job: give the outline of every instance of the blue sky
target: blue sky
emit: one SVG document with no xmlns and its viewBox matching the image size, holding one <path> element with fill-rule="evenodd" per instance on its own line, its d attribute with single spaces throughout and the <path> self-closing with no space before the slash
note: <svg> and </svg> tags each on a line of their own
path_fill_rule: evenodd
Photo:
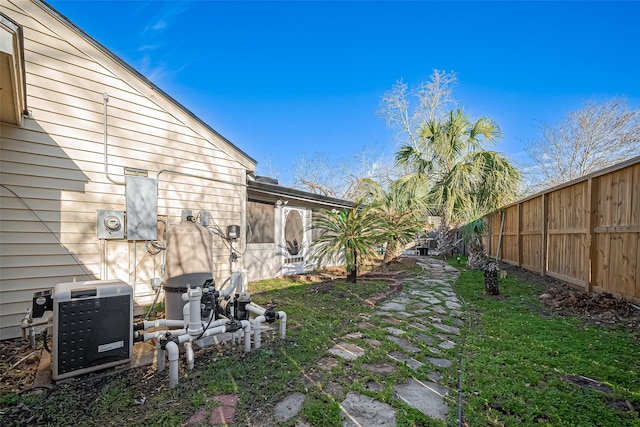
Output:
<svg viewBox="0 0 640 427">
<path fill-rule="evenodd" d="M 290 184 L 290 172 L 298 157 L 322 153 L 332 160 L 348 159 L 368 147 L 386 154 L 390 160 L 396 148 L 392 133 L 376 114 L 381 96 L 400 78 L 413 87 L 430 76 L 433 69 L 455 71 L 458 77 L 453 96 L 473 118 L 488 114 L 500 123 L 504 137 L 496 147 L 524 168 L 529 161 L 523 150 L 523 144 L 540 136 L 538 122 L 554 123 L 570 110 L 578 109 L 583 99 L 602 100 L 624 94 L 633 108 L 640 108 L 640 2 L 505 2 L 453 2 L 277 1 L 88 1 L 48 0 L 53 7 L 164 90 L 257 161 L 259 174 L 268 174 L 275 168 L 283 184 Z"/>
</svg>

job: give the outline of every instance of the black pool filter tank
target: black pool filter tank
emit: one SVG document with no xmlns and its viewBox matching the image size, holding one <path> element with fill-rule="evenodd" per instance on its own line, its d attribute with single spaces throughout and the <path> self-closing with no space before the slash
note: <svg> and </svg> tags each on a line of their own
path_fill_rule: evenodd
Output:
<svg viewBox="0 0 640 427">
<path fill-rule="evenodd" d="M 56 285 L 53 292 L 54 323 L 53 328 L 53 353 L 52 376 L 54 381 L 130 362 L 132 353 L 133 315 L 133 297 L 132 288 L 125 282 L 118 280 L 63 283 Z"/>
</svg>

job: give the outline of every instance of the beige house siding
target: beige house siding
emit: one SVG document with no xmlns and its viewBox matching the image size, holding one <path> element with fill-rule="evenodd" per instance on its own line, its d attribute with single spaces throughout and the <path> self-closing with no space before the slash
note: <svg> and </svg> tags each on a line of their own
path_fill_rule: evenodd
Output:
<svg viewBox="0 0 640 427">
<path fill-rule="evenodd" d="M 168 218 L 169 226 L 179 223 L 182 209 L 207 210 L 222 229 L 231 224 L 245 224 L 246 173 L 253 170 L 255 162 L 144 79 L 114 58 L 39 1 L 2 0 L 0 11 L 23 27 L 28 117 L 21 127 L 0 123 L 0 284 L 0 339 L 19 335 L 18 324 L 31 302 L 33 292 L 53 287 L 57 283 L 78 280 L 118 278 L 131 283 L 134 274 L 142 284 L 137 294 L 143 295 L 151 278 L 160 276 L 161 256 L 147 253 L 144 242 L 135 243 L 124 241 L 98 241 L 96 233 L 96 211 L 104 209 L 125 211 L 125 186 L 112 183 L 104 173 L 104 93 L 108 94 L 107 110 L 108 170 L 112 179 L 122 183 L 125 167 L 146 170 L 150 178 L 158 178 L 158 215 Z M 220 238 L 215 238 L 216 280 L 222 280 L 229 275 L 229 253 Z"/>
</svg>

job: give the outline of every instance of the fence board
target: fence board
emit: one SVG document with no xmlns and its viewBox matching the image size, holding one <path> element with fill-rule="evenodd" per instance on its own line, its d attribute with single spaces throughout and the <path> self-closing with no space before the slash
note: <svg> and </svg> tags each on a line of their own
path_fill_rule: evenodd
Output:
<svg viewBox="0 0 640 427">
<path fill-rule="evenodd" d="M 640 304 L 640 196 L 640 156 L 620 164 L 544 192 L 486 215 L 485 220 L 490 228 L 485 241 L 490 256 L 515 265 L 559 279 L 589 291 L 608 292 Z M 502 216 L 505 222 L 501 231 Z"/>
</svg>

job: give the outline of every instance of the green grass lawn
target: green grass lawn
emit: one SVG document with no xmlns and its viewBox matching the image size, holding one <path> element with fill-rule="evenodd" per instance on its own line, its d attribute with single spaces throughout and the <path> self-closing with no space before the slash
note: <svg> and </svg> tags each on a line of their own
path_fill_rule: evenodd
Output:
<svg viewBox="0 0 640 427">
<path fill-rule="evenodd" d="M 186 370 L 181 361 L 179 387 L 168 389 L 167 372 L 158 373 L 152 368 L 140 368 L 113 374 L 101 374 L 58 385 L 46 392 L 0 393 L 0 426 L 4 415 L 12 420 L 6 425 L 80 425 L 93 426 L 116 425 L 140 426 L 153 425 L 179 426 L 200 408 L 213 408 L 211 397 L 222 394 L 239 394 L 236 418 L 239 426 L 259 410 L 267 411 L 290 392 L 299 391 L 307 395 L 301 414 L 313 426 L 341 426 L 339 404 L 326 389 L 334 384 L 388 403 L 397 409 L 398 426 L 444 426 L 443 422 L 428 419 L 418 411 L 400 403 L 393 397 L 393 385 L 406 381 L 410 376 L 425 381 L 430 368 L 428 364 L 416 372 L 403 365 L 389 377 L 363 370 L 363 363 L 389 362 L 387 353 L 398 350 L 397 345 L 385 339 L 387 325 L 364 300 L 388 290 L 388 283 L 380 281 L 363 281 L 353 284 L 338 280 L 322 283 L 285 278 L 250 284 L 253 300 L 263 306 L 273 302 L 287 314 L 287 339 L 279 340 L 277 322 L 271 336 L 263 335 L 263 348 L 244 354 L 241 347 L 209 348 L 197 354 L 194 370 Z M 467 426 L 640 426 L 637 411 L 625 410 L 627 403 L 640 408 L 640 349 L 637 332 L 591 326 L 574 317 L 546 316 L 541 312 L 537 297 L 543 291 L 536 285 L 522 282 L 512 276 L 500 281 L 501 293 L 498 297 L 485 296 L 481 271 L 463 271 L 454 289 L 465 302 L 468 320 L 457 347 L 445 351 L 443 356 L 454 362 L 454 366 L 441 371 L 443 384 L 451 389 L 446 401 L 450 408 L 447 425 L 456 426 L 459 357 L 462 350 L 463 414 Z M 363 321 L 370 322 L 365 336 L 381 341 L 381 346 L 370 346 L 363 339 L 355 342 L 368 350 L 366 354 L 352 362 L 341 361 L 327 372 L 318 368 L 318 362 L 341 336 L 359 330 L 358 324 Z M 561 378 L 579 375 L 599 380 L 614 391 L 608 394 L 572 385 Z M 366 388 L 369 381 L 384 385 L 377 393 Z M 281 427 L 292 427 L 296 421 L 292 420 Z"/>
<path fill-rule="evenodd" d="M 463 270 L 455 286 L 456 293 L 466 302 L 469 324 L 465 340 L 463 366 L 464 418 L 469 426 L 511 426 L 540 425 L 563 426 L 640 426 L 637 410 L 640 406 L 640 349 L 637 331 L 608 328 L 587 325 L 579 318 L 547 315 L 539 307 L 538 297 L 543 291 L 537 285 L 521 282 L 514 275 L 500 280 L 500 295 L 496 297 L 485 296 L 482 272 Z M 611 394 L 573 385 L 562 379 L 569 376 L 584 376 L 603 383 L 613 389 Z M 635 407 L 634 411 L 627 409 L 628 403 Z"/>
</svg>

